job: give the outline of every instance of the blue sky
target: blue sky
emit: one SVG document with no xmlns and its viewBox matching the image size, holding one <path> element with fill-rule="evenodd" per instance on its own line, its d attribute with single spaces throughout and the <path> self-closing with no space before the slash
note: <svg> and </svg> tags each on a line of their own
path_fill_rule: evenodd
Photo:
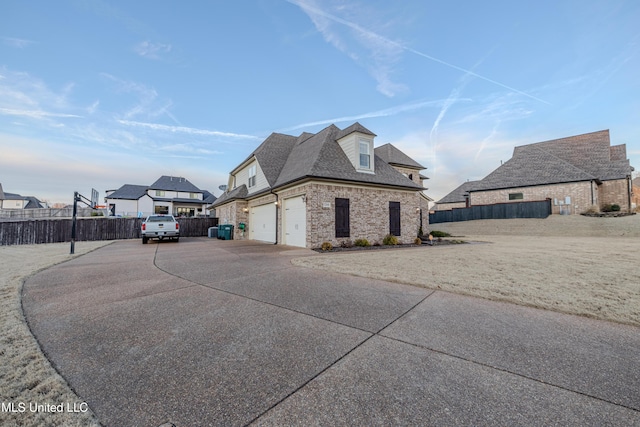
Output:
<svg viewBox="0 0 640 427">
<path fill-rule="evenodd" d="M 125 184 L 150 184 L 162 175 L 182 176 L 219 196 L 218 186 L 226 183 L 229 171 L 246 158 L 272 131 L 294 135 L 318 131 L 332 123 L 343 129 L 357 120 L 377 135 L 375 146 L 390 142 L 426 166 L 428 194 L 437 200 L 468 179 L 481 179 L 511 157 L 514 146 L 610 128 L 612 144 L 626 144 L 631 165 L 640 169 L 640 26 L 640 2 L 635 0 L 437 1 L 308 0 L 200 1 L 112 1 L 90 0 L 29 1 L 7 0 L 0 3 L 0 181 L 5 191 L 33 196 L 52 202 L 71 202 L 74 190 L 88 196 L 93 187 L 101 193 Z"/>
</svg>

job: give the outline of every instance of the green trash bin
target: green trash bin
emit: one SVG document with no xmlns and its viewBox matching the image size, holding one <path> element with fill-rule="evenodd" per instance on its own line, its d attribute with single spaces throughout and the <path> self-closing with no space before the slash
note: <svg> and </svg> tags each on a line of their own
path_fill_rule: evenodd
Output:
<svg viewBox="0 0 640 427">
<path fill-rule="evenodd" d="M 233 238 L 233 230 L 234 226 L 231 224 L 224 224 L 220 226 L 219 225 L 218 231 L 220 238 L 224 240 L 232 240 Z"/>
</svg>

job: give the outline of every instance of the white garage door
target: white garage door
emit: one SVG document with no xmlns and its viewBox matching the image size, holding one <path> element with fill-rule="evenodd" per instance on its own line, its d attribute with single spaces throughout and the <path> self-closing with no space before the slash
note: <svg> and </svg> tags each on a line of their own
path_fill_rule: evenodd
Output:
<svg viewBox="0 0 640 427">
<path fill-rule="evenodd" d="M 252 207 L 250 211 L 249 230 L 249 235 L 250 239 L 274 243 L 276 242 L 276 207 L 274 203 Z"/>
<path fill-rule="evenodd" d="M 284 229 L 285 233 L 284 240 L 285 244 L 293 246 L 306 247 L 306 205 L 300 195 L 289 199 L 285 199 L 284 204 Z"/>
</svg>

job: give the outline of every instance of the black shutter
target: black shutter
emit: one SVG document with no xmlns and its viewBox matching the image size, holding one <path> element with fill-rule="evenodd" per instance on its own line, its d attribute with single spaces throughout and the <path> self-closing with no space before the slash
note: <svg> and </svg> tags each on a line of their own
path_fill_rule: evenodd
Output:
<svg viewBox="0 0 640 427">
<path fill-rule="evenodd" d="M 397 236 L 401 235 L 400 210 L 400 202 L 389 202 L 389 224 L 390 234 Z"/>
<path fill-rule="evenodd" d="M 335 237 L 350 237 L 349 209 L 349 199 L 335 198 Z"/>
</svg>

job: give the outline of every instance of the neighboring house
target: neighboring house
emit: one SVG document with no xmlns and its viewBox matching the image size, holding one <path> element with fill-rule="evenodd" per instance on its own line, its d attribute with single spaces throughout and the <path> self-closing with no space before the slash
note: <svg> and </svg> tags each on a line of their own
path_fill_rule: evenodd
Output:
<svg viewBox="0 0 640 427">
<path fill-rule="evenodd" d="M 480 181 L 467 181 L 458 187 L 441 199 L 437 201 L 435 207 L 434 205 L 434 210 L 450 210 L 454 208 L 462 208 L 469 207 L 469 189 Z"/>
<path fill-rule="evenodd" d="M 36 198 L 31 196 L 22 196 L 18 194 L 4 192 L 0 183 L 0 209 L 34 209 L 45 208 L 46 206 Z"/>
<path fill-rule="evenodd" d="M 637 210 L 640 206 L 640 177 L 639 177 L 632 180 L 632 208 L 633 210 Z"/>
<path fill-rule="evenodd" d="M 105 200 L 110 216 L 146 216 L 153 213 L 160 214 L 169 214 L 190 217 L 207 215 L 207 208 L 217 199 L 209 192 L 198 188 L 186 179 L 181 177 L 163 176 L 149 186 L 126 184 L 116 190 L 107 190 Z"/>
<path fill-rule="evenodd" d="M 633 170 L 626 155 L 626 144 L 611 146 L 609 130 L 590 133 L 515 147 L 513 157 L 483 179 L 469 185 L 466 191 L 469 195 L 470 206 L 523 201 L 534 201 L 552 199 L 552 213 L 579 214 L 593 208 L 602 209 L 605 205 L 618 204 L 622 211 L 630 211 L 632 194 L 631 175 Z"/>
<path fill-rule="evenodd" d="M 420 226 L 422 209 L 426 209 L 429 200 L 423 193 L 421 170 L 426 169 L 389 143 L 374 149 L 374 134 L 357 122 L 342 131 L 333 124 L 315 134 L 303 133 L 298 137 L 276 133 L 271 134 L 248 158 L 231 171 L 227 189 L 213 204 L 221 224 L 234 224 L 234 238 L 245 238 L 281 244 L 312 248 L 321 246 L 323 242 L 329 242 L 334 246 L 361 238 L 380 243 L 387 234 L 395 234 L 403 244 L 413 242 Z"/>
</svg>

